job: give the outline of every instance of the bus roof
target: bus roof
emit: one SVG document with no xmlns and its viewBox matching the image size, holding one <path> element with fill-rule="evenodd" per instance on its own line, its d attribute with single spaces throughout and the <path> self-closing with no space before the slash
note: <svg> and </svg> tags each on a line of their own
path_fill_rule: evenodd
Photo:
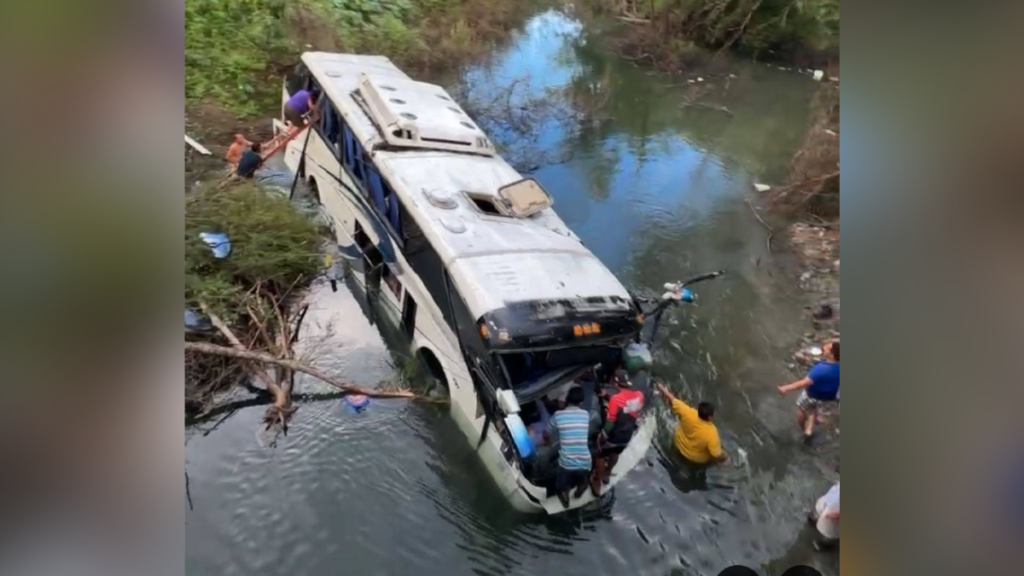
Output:
<svg viewBox="0 0 1024 576">
<path fill-rule="evenodd" d="M 477 152 L 397 146 L 382 135 L 379 124 L 387 119 L 370 117 L 380 112 L 353 97 L 369 75 L 386 84 L 387 79 L 412 81 L 385 57 L 306 52 L 303 60 L 383 175 L 440 256 L 460 290 L 471 312 L 478 317 L 513 302 L 610 296 L 629 298 L 628 292 L 618 279 L 592 254 L 549 206 L 530 217 L 516 217 L 507 211 L 498 190 L 524 177 L 486 146 Z M 459 113 L 431 114 L 429 101 L 420 103 L 417 116 L 431 115 L 430 123 L 417 126 L 425 132 L 446 130 L 451 134 L 468 134 L 464 121 L 476 132 L 480 130 L 441 87 L 416 82 L 418 90 L 433 94 L 439 106 L 449 111 L 457 108 Z"/>
</svg>

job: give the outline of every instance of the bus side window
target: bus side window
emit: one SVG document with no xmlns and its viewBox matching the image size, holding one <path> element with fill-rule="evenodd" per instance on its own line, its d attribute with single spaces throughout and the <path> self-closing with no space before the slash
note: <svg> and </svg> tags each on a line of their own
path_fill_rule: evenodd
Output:
<svg viewBox="0 0 1024 576">
<path fill-rule="evenodd" d="M 386 199 L 383 182 L 379 173 L 375 168 L 369 167 L 367 171 L 369 176 L 367 179 L 369 186 L 368 187 L 370 191 L 374 206 L 383 217 L 386 213 Z"/>
<path fill-rule="evenodd" d="M 362 145 L 358 141 L 354 141 L 354 163 L 353 172 L 356 178 L 365 189 L 368 188 L 366 174 L 366 166 L 365 154 Z"/>
<path fill-rule="evenodd" d="M 340 158 L 340 122 L 338 114 L 334 107 L 326 97 L 321 99 L 322 112 L 319 124 L 321 133 L 336 156 Z"/>
<path fill-rule="evenodd" d="M 350 171 L 354 169 L 355 143 L 355 137 L 348 125 L 344 124 L 342 129 L 344 149 L 343 152 L 344 154 L 343 163 Z"/>
<path fill-rule="evenodd" d="M 402 286 L 400 281 L 391 269 L 389 265 L 385 264 L 382 267 L 382 274 L 384 282 L 399 301 L 401 300 L 402 290 Z"/>
<path fill-rule="evenodd" d="M 387 216 L 393 230 L 400 239 L 404 238 L 402 229 L 401 214 L 398 197 L 385 182 L 384 184 L 387 209 Z"/>
</svg>

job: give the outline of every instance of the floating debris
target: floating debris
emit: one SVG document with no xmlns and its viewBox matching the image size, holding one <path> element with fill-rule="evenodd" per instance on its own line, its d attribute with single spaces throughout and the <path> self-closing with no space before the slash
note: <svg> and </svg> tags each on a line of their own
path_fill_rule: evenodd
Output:
<svg viewBox="0 0 1024 576">
<path fill-rule="evenodd" d="M 227 258 L 231 251 L 231 245 L 228 236 L 222 232 L 201 232 L 198 237 L 205 242 L 211 248 L 215 258 L 222 259 Z"/>
</svg>

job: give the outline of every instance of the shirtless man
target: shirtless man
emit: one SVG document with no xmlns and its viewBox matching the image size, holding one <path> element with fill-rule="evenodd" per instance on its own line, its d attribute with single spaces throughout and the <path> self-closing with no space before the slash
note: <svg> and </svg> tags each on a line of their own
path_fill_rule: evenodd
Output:
<svg viewBox="0 0 1024 576">
<path fill-rule="evenodd" d="M 252 143 L 247 140 L 240 132 L 234 135 L 234 140 L 228 148 L 224 158 L 231 166 L 233 172 L 234 172 L 243 154 L 251 147 Z"/>
</svg>

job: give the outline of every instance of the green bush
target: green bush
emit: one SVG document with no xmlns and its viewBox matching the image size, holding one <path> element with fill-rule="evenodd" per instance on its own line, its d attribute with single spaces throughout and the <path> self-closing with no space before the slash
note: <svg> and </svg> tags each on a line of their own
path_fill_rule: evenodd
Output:
<svg viewBox="0 0 1024 576">
<path fill-rule="evenodd" d="M 206 190 L 189 197 L 186 206 L 185 235 L 185 302 L 204 302 L 225 319 L 238 317 L 245 294 L 257 284 L 268 294 L 283 295 L 291 289 L 304 287 L 319 274 L 323 260 L 321 247 L 323 236 L 313 221 L 293 207 L 289 200 L 279 193 L 265 191 L 253 185 L 241 185 L 225 190 Z M 231 241 L 231 252 L 227 258 L 216 259 L 210 248 L 199 237 L 199 232 L 225 232 Z"/>
<path fill-rule="evenodd" d="M 254 115 L 266 108 L 270 95 L 276 94 L 279 83 L 274 81 L 271 66 L 275 60 L 295 50 L 294 44 L 287 36 L 285 26 L 285 0 L 185 0 L 185 94 L 188 102 L 209 98 L 239 116 Z"/>
</svg>

